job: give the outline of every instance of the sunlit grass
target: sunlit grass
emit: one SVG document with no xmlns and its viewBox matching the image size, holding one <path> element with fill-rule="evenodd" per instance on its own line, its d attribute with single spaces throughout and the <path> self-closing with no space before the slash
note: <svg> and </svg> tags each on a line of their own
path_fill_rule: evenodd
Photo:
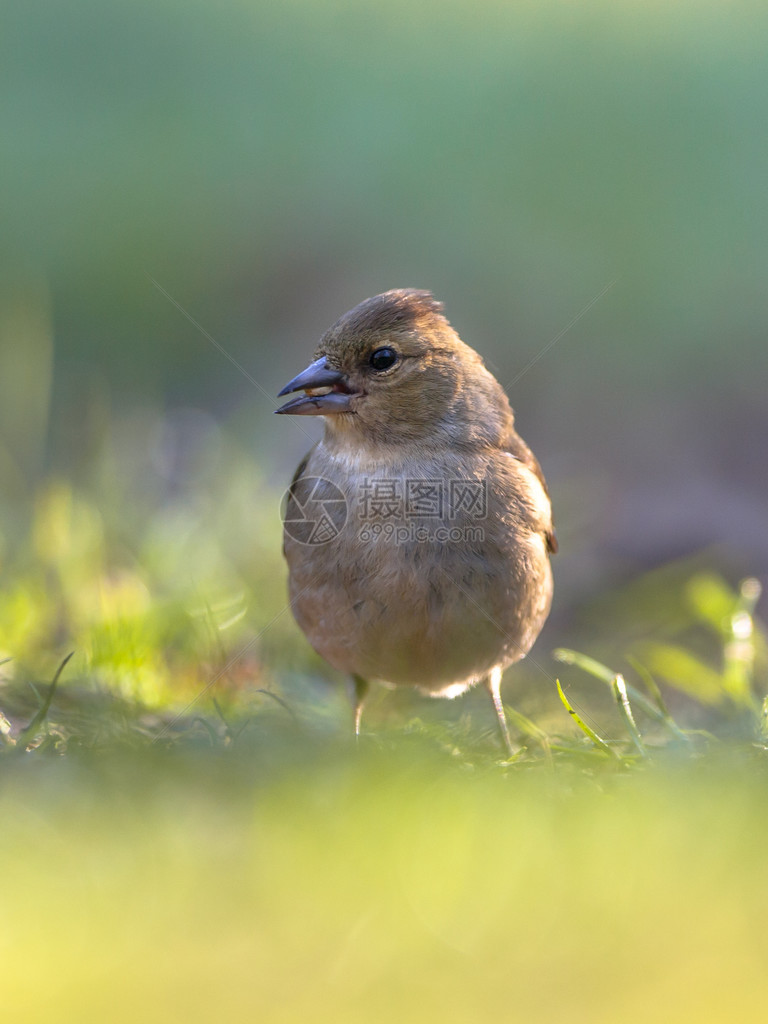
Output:
<svg viewBox="0 0 768 1024">
<path fill-rule="evenodd" d="M 85 481 L 42 480 L 25 515 L 7 521 L 19 542 L 6 556 L 0 607 L 6 661 L 0 668 L 0 829 L 2 1012 L 10 1021 L 224 1020 L 370 1022 L 444 1020 L 726 1021 L 757 1018 L 765 999 L 764 954 L 766 816 L 765 641 L 754 611 L 758 585 L 749 580 L 736 592 L 718 576 L 680 566 L 658 586 L 651 580 L 620 600 L 635 609 L 635 632 L 624 637 L 619 613 L 609 651 L 602 631 L 582 635 L 582 646 L 617 664 L 568 649 L 536 659 L 559 669 L 565 708 L 537 671 L 535 701 L 518 685 L 509 718 L 520 752 L 507 761 L 481 705 L 384 698 L 374 702 L 362 742 L 354 745 L 344 693 L 306 648 L 285 610 L 277 500 L 247 457 L 215 429 L 196 449 L 196 474 L 181 497 L 152 483 L 152 448 L 134 452 L 121 478 L 94 463 Z M 654 588 L 675 611 L 665 629 L 649 628 L 644 606 Z"/>
<path fill-rule="evenodd" d="M 285 736 L 268 738 L 244 751 L 182 750 L 16 761 L 6 770 L 0 805 L 0 863 L 3 874 L 3 1009 L 9 1020 L 211 1020 L 254 1016 L 267 1021 L 385 1021 L 538 1019 L 722 1021 L 759 1018 L 765 995 L 765 769 L 754 759 L 666 760 L 640 775 L 586 770 L 572 762 L 552 773 L 469 768 L 403 736 L 385 748 L 295 742 L 287 759 Z"/>
</svg>

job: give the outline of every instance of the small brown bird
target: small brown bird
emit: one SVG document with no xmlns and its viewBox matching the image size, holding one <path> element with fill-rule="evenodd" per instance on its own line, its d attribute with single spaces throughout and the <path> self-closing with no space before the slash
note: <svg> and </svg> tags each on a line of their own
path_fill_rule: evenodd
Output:
<svg viewBox="0 0 768 1024">
<path fill-rule="evenodd" d="M 317 653 L 354 681 L 356 734 L 369 679 L 393 686 L 414 686 L 432 696 L 454 697 L 481 681 L 491 694 L 506 750 L 513 751 L 500 694 L 502 671 L 528 653 L 548 616 L 553 592 L 549 555 L 557 550 L 547 487 L 537 459 L 515 431 L 513 413 L 505 392 L 474 350 L 461 341 L 430 292 L 400 288 L 367 299 L 339 319 L 322 337 L 311 364 L 279 393 L 304 392 L 275 411 L 282 414 L 325 416 L 325 436 L 300 463 L 290 488 L 285 511 L 284 553 L 288 563 L 291 606 L 298 623 Z"/>
</svg>

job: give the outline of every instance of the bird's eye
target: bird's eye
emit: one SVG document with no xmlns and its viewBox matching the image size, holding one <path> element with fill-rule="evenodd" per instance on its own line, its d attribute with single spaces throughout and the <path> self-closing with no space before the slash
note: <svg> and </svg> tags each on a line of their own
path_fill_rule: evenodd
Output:
<svg viewBox="0 0 768 1024">
<path fill-rule="evenodd" d="M 369 362 L 371 367 L 376 371 L 383 371 L 393 366 L 398 361 L 398 353 L 393 349 L 388 347 L 384 347 L 374 351 L 371 356 Z"/>
</svg>

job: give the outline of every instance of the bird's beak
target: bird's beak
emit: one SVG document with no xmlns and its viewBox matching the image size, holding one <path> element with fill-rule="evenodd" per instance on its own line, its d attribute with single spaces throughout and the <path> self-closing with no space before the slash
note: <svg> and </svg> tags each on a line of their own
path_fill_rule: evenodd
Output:
<svg viewBox="0 0 768 1024">
<path fill-rule="evenodd" d="M 298 391 L 307 392 L 291 400 L 276 410 L 276 414 L 319 415 L 330 414 L 350 411 L 349 402 L 353 396 L 346 385 L 344 373 L 328 366 L 325 356 L 314 362 L 290 381 L 279 393 L 278 397 Z"/>
</svg>

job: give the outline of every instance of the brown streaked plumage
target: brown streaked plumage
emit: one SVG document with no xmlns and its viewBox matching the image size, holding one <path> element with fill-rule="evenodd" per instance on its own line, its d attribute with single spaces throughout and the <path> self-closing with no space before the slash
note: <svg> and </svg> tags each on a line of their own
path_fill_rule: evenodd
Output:
<svg viewBox="0 0 768 1024">
<path fill-rule="evenodd" d="M 506 748 L 512 750 L 499 692 L 502 671 L 529 652 L 549 612 L 553 587 L 548 555 L 556 549 L 549 496 L 539 463 L 514 429 L 514 417 L 506 394 L 475 351 L 460 340 L 430 292 L 399 288 L 366 300 L 340 318 L 322 337 L 311 365 L 288 384 L 280 394 L 303 392 L 276 411 L 282 414 L 325 415 L 325 435 L 299 466 L 288 497 L 284 546 L 293 614 L 312 645 L 330 664 L 354 679 L 356 732 L 368 680 L 416 687 L 430 695 L 452 697 L 483 681 L 492 696 Z"/>
</svg>

